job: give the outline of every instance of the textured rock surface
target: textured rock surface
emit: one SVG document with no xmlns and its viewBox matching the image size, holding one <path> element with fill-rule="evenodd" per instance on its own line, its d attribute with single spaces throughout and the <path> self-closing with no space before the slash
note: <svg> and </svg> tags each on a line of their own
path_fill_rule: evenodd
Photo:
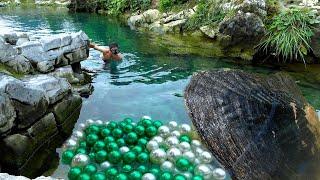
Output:
<svg viewBox="0 0 320 180">
<path fill-rule="evenodd" d="M 320 29 L 317 29 L 315 32 L 314 36 L 312 36 L 311 43 L 311 47 L 314 55 L 318 58 L 320 58 Z"/>
<path fill-rule="evenodd" d="M 13 127 L 14 124 L 13 124 L 16 117 L 16 113 L 12 103 L 11 102 L 9 98 L 5 93 L 1 92 L 0 93 L 0 134 L 1 134 L 9 130 Z"/>
<path fill-rule="evenodd" d="M 285 74 L 278 74 L 270 76 L 268 78 L 233 70 L 231 71 L 201 72 L 193 76 L 190 83 L 187 88 L 185 94 L 186 104 L 191 118 L 201 137 L 222 165 L 231 172 L 233 179 L 292 179 L 291 174 L 296 175 L 298 167 L 300 164 L 312 159 L 319 160 L 320 138 L 320 123 L 313 108 L 307 104 L 301 93 L 293 80 Z"/>
</svg>

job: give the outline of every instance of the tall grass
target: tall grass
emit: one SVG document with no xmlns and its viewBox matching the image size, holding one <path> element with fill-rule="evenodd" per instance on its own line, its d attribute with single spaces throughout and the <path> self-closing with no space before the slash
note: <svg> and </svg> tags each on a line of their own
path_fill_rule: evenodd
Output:
<svg viewBox="0 0 320 180">
<path fill-rule="evenodd" d="M 284 10 L 277 15 L 275 15 L 271 24 L 267 26 L 267 33 L 259 45 L 259 48 L 263 50 L 268 53 L 274 53 L 278 57 L 282 58 L 283 62 L 294 60 L 301 60 L 305 63 L 304 57 L 311 49 L 310 42 L 312 37 L 314 33 L 313 31 L 316 24 L 318 24 L 315 13 L 305 8 L 291 8 Z"/>
</svg>

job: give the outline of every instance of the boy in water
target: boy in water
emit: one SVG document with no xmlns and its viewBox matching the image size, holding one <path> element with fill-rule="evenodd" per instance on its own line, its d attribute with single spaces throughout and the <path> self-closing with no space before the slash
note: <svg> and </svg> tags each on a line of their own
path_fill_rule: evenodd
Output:
<svg viewBox="0 0 320 180">
<path fill-rule="evenodd" d="M 119 47 L 117 43 L 113 43 L 109 44 L 110 45 L 106 48 L 97 46 L 96 44 L 92 44 L 92 42 L 89 46 L 90 48 L 94 48 L 94 49 L 99 51 L 102 52 L 102 60 L 106 62 L 109 60 L 113 59 L 114 60 L 120 60 L 122 59 L 122 55 L 119 53 L 119 49 L 118 49 Z"/>
</svg>

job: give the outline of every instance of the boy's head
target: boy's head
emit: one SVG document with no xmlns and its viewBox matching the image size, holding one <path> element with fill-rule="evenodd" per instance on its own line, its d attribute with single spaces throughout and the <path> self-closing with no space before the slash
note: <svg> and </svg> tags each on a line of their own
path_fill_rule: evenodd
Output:
<svg viewBox="0 0 320 180">
<path fill-rule="evenodd" d="M 119 53 L 119 49 L 117 48 L 119 48 L 118 44 L 113 42 L 114 43 L 110 43 L 109 46 L 109 48 L 112 54 L 117 55 Z"/>
</svg>

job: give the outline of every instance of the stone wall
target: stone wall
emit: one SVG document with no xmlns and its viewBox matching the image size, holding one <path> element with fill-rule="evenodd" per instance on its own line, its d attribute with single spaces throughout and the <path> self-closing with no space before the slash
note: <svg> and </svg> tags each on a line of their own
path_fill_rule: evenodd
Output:
<svg viewBox="0 0 320 180">
<path fill-rule="evenodd" d="M 58 164 L 59 160 L 56 150 L 71 133 L 75 124 L 79 117 L 82 104 L 82 99 L 79 94 L 72 85 L 75 84 L 78 88 L 81 84 L 91 88 L 91 84 L 87 84 L 86 75 L 82 72 L 80 62 L 88 58 L 89 52 L 88 46 L 89 42 L 87 35 L 81 31 L 80 32 L 69 34 L 60 34 L 38 39 L 30 37 L 26 34 L 9 33 L 0 35 L 0 61 L 5 67 L 9 66 L 14 71 L 22 75 L 15 77 L 9 73 L 0 73 L 0 168 L 0 172 L 3 172 L 15 175 L 21 175 L 33 178 L 41 175 L 49 169 Z"/>
</svg>

